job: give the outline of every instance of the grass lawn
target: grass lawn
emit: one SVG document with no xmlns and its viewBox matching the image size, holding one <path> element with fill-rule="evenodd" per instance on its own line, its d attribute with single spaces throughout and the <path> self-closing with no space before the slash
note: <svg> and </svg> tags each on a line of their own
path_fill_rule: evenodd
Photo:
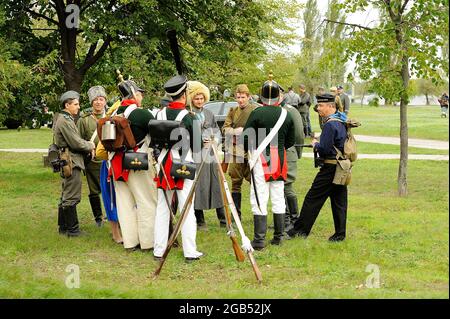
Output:
<svg viewBox="0 0 450 319">
<path fill-rule="evenodd" d="M 396 196 L 396 180 L 398 160 L 359 160 L 355 165 L 353 183 L 349 189 L 348 238 L 344 243 L 332 244 L 326 240 L 333 232 L 333 224 L 329 202 L 324 206 L 311 235 L 307 240 L 297 238 L 278 247 L 270 247 L 254 255 L 265 279 L 262 285 L 257 284 L 249 262 L 237 263 L 225 231 L 219 228 L 213 211 L 207 211 L 206 216 L 209 230 L 197 232 L 198 249 L 208 254 L 199 262 L 186 265 L 180 249 L 173 249 L 157 281 L 151 280 L 151 274 L 157 265 L 149 253 L 135 252 L 129 253 L 111 240 L 108 226 L 100 229 L 96 228 L 90 212 L 87 197 L 87 184 L 83 182 L 83 199 L 78 208 L 81 227 L 88 233 L 87 237 L 70 239 L 57 235 L 56 210 L 60 189 L 60 178 L 42 165 L 41 154 L 9 154 L 0 152 L 0 297 L 5 298 L 449 298 L 449 249 L 448 162 L 409 161 L 409 196 L 405 199 Z M 295 186 L 301 203 L 316 173 L 310 158 L 299 160 L 299 176 Z M 243 185 L 243 222 L 247 235 L 252 238 L 252 218 L 250 210 L 248 184 Z M 80 267 L 80 289 L 66 288 L 67 267 L 73 263 Z M 365 271 L 368 265 L 376 265 L 380 272 L 380 288 L 368 288 L 364 285 L 370 273 Z M 273 238 L 270 229 L 267 238 Z"/>
<path fill-rule="evenodd" d="M 351 105 L 349 117 L 357 119 L 362 123 L 361 127 L 353 130 L 353 134 L 381 136 L 399 137 L 400 133 L 400 110 L 398 106 L 387 106 L 374 107 L 355 105 Z M 448 141 L 448 118 L 440 118 L 440 107 L 436 106 L 410 106 L 408 109 L 408 118 L 409 138 L 415 138 L 441 140 Z M 317 115 L 314 111 L 311 111 L 311 118 L 313 129 L 319 131 Z"/>
</svg>

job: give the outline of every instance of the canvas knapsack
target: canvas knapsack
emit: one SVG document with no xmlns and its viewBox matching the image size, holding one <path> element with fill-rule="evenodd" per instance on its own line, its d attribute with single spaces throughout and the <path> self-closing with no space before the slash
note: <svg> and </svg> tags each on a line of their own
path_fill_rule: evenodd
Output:
<svg viewBox="0 0 450 319">
<path fill-rule="evenodd" d="M 136 142 L 131 129 L 129 120 L 125 117 L 120 115 L 113 115 L 115 116 L 110 116 L 99 119 L 97 123 L 97 130 L 98 136 L 104 147 L 107 151 L 111 152 L 122 151 L 132 149 L 136 146 Z M 109 121 L 115 125 L 116 132 L 116 136 L 115 140 L 102 140 L 102 131 L 104 124 Z"/>
<path fill-rule="evenodd" d="M 355 162 L 357 159 L 357 145 L 356 140 L 352 132 L 352 128 L 358 127 L 362 124 L 361 123 L 355 120 L 351 119 L 347 119 L 346 123 L 342 123 L 346 126 L 347 131 L 347 135 L 346 139 L 344 143 L 344 150 L 343 155 L 352 162 Z M 331 118 L 330 121 L 339 121 L 341 120 Z"/>
</svg>

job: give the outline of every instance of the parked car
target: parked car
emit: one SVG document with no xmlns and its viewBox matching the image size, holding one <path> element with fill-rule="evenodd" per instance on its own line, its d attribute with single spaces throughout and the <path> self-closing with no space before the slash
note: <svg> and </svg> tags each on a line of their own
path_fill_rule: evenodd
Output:
<svg viewBox="0 0 450 319">
<path fill-rule="evenodd" d="M 238 105 L 238 103 L 234 101 L 224 102 L 226 101 L 210 101 L 204 105 L 204 108 L 207 109 L 212 112 L 217 123 L 221 130 L 227 115 L 230 108 Z"/>
</svg>

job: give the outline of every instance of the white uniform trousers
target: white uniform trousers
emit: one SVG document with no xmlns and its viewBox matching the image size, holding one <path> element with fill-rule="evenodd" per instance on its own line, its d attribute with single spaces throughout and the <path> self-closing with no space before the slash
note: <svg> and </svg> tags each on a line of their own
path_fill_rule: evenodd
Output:
<svg viewBox="0 0 450 319">
<path fill-rule="evenodd" d="M 261 215 L 268 216 L 267 207 L 270 196 L 272 206 L 272 210 L 273 214 L 284 214 L 286 209 L 285 199 L 284 194 L 284 181 L 278 181 L 266 182 L 265 180 L 263 167 L 260 159 L 258 159 L 253 169 L 254 179 L 253 176 L 251 180 L 250 193 L 250 201 L 253 215 Z M 255 192 L 255 188 L 253 184 L 254 182 L 256 187 L 260 208 L 258 207 L 258 203 L 256 199 Z"/>
<path fill-rule="evenodd" d="M 118 217 L 123 238 L 124 248 L 131 248 L 140 244 L 141 249 L 149 249 L 154 247 L 154 234 L 155 216 L 157 200 L 157 191 L 155 183 L 153 179 L 154 177 L 153 171 L 151 169 L 147 170 L 137 171 L 130 170 L 128 182 L 118 181 L 115 182 L 116 201 L 117 207 Z"/>
<path fill-rule="evenodd" d="M 170 216 L 170 212 L 165 199 L 164 194 L 162 189 L 158 189 L 158 202 L 155 223 L 155 237 L 154 256 L 159 257 L 163 255 L 168 243 Z M 204 254 L 197 251 L 196 240 L 196 235 L 197 229 L 196 220 L 194 212 L 194 198 L 192 198 L 192 204 L 188 212 L 184 223 L 181 229 L 183 252 L 185 257 L 194 258 L 199 257 Z M 193 180 L 184 179 L 183 190 L 167 190 L 166 193 L 169 200 L 171 200 L 175 191 L 177 193 L 179 209 L 180 213 L 184 206 L 190 190 L 193 185 Z"/>
</svg>

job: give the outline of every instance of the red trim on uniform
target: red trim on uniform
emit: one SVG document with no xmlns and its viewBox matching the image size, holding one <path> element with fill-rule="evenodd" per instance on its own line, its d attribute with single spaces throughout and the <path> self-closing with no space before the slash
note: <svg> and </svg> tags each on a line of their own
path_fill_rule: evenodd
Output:
<svg viewBox="0 0 450 319">
<path fill-rule="evenodd" d="M 167 178 L 168 184 L 167 183 L 162 172 L 160 172 L 159 177 L 157 181 L 157 188 L 161 188 L 165 190 L 177 189 L 182 190 L 184 185 L 184 181 L 185 180 L 181 179 L 174 180 L 170 174 L 171 168 L 173 163 L 172 159 L 172 155 L 170 151 L 169 150 L 167 158 L 164 164 L 163 163 L 163 168 Z"/>
<path fill-rule="evenodd" d="M 134 104 L 136 104 L 137 106 L 137 104 L 136 100 L 132 99 L 126 99 L 121 102 L 121 106 L 128 106 Z"/>
<path fill-rule="evenodd" d="M 123 160 L 124 154 L 123 152 L 116 152 L 114 156 L 111 161 L 111 167 L 109 171 L 109 176 L 112 176 L 112 170 L 114 173 L 114 177 L 115 181 L 122 181 L 127 182 L 128 180 L 129 174 L 129 170 L 126 170 L 122 169 Z"/>
<path fill-rule="evenodd" d="M 287 167 L 286 150 L 284 150 L 284 158 L 283 165 L 281 165 L 277 146 L 270 146 L 270 163 L 267 162 L 264 155 L 262 153 L 260 156 L 261 161 L 264 173 L 265 181 L 268 182 L 272 181 L 276 181 L 280 179 L 280 176 L 283 180 L 287 180 Z"/>
<path fill-rule="evenodd" d="M 168 104 L 168 108 L 173 109 L 185 109 L 186 105 L 184 103 L 180 102 L 171 102 Z"/>
</svg>

